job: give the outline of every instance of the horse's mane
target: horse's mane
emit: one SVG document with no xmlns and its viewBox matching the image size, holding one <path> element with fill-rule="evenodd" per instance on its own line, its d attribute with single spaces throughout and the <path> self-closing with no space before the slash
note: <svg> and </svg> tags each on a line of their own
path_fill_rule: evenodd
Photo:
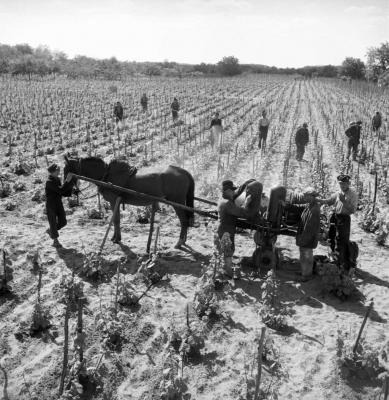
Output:
<svg viewBox="0 0 389 400">
<path fill-rule="evenodd" d="M 128 174 L 131 176 L 135 175 L 137 172 L 137 168 L 134 166 L 130 165 L 126 162 L 118 159 L 114 159 L 109 163 L 108 168 L 108 169 L 111 173 L 118 174 Z"/>
</svg>

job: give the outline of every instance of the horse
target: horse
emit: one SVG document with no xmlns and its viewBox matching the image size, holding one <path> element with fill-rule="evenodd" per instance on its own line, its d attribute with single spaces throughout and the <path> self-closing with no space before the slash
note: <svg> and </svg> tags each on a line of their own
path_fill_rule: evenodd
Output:
<svg viewBox="0 0 389 400">
<path fill-rule="evenodd" d="M 101 158 L 93 157 L 72 159 L 65 156 L 64 176 L 71 172 L 71 173 L 123 187 L 142 193 L 158 197 L 193 208 L 194 204 L 194 199 L 195 183 L 191 174 L 185 169 L 175 166 L 170 166 L 162 172 L 156 172 L 145 174 L 138 174 L 136 168 L 130 166 L 126 163 L 122 161 L 114 160 L 107 164 Z M 101 187 L 99 187 L 99 191 L 105 200 L 109 202 L 113 213 L 117 199 L 120 195 L 122 203 L 139 206 L 155 205 L 155 201 L 123 192 L 121 193 Z M 180 248 L 186 243 L 188 227 L 193 226 L 194 213 L 177 207 L 173 207 L 179 219 L 181 227 L 180 236 L 175 248 Z M 117 211 L 113 217 L 114 230 L 114 234 L 111 240 L 115 243 L 121 243 L 120 216 L 120 207 L 117 207 Z M 77 180 L 75 177 L 72 182 L 77 185 Z"/>
</svg>

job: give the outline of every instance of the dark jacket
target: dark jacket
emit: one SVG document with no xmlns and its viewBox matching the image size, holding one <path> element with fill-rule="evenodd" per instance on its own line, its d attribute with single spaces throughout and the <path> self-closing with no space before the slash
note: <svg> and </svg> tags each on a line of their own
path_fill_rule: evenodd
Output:
<svg viewBox="0 0 389 400">
<path fill-rule="evenodd" d="M 122 120 L 123 118 L 123 108 L 121 104 L 116 104 L 114 108 L 114 114 L 117 119 Z"/>
<path fill-rule="evenodd" d="M 61 187 L 61 182 L 59 178 L 56 178 L 50 175 L 46 182 L 45 187 L 46 203 L 47 207 L 55 207 L 62 204 L 62 197 L 70 197 L 72 192 L 72 186 L 73 186 L 71 182 L 66 182 Z"/>
<path fill-rule="evenodd" d="M 142 106 L 147 106 L 148 102 L 148 98 L 146 96 L 142 96 L 141 99 L 140 103 L 141 103 Z"/>
<path fill-rule="evenodd" d="M 178 101 L 173 101 L 171 105 L 171 109 L 174 111 L 179 111 L 179 105 Z"/>
<path fill-rule="evenodd" d="M 320 230 L 320 207 L 317 203 L 312 205 L 306 205 L 302 213 L 300 223 L 299 221 L 298 228 L 296 238 L 296 245 L 300 247 L 308 248 L 313 249 L 317 247 L 318 242 L 318 238 Z"/>
<path fill-rule="evenodd" d="M 359 144 L 360 140 L 361 129 L 360 125 L 356 124 L 352 124 L 349 128 L 346 129 L 345 134 L 349 139 L 349 142 Z"/>
<path fill-rule="evenodd" d="M 305 146 L 309 141 L 309 133 L 307 128 L 301 127 L 297 130 L 295 138 L 295 143 L 299 145 L 303 145 Z"/>
<path fill-rule="evenodd" d="M 237 220 L 238 217 L 245 218 L 246 214 L 243 208 L 237 206 L 233 201 L 225 199 L 221 199 L 218 205 L 219 225 L 217 230 L 219 238 L 222 238 L 223 234 L 227 232 L 231 235 L 232 239 L 234 237 L 236 228 Z"/>
<path fill-rule="evenodd" d="M 382 123 L 382 119 L 381 114 L 375 114 L 372 120 L 372 127 L 376 129 L 380 128 Z"/>
<path fill-rule="evenodd" d="M 210 127 L 212 128 L 214 126 L 222 126 L 222 122 L 220 118 L 216 118 L 212 119 Z"/>
</svg>

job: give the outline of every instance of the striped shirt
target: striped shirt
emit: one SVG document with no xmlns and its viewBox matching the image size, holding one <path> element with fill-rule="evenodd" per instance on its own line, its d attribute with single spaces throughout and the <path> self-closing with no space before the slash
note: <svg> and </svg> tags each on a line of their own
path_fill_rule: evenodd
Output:
<svg viewBox="0 0 389 400">
<path fill-rule="evenodd" d="M 328 205 L 335 205 L 335 213 L 337 214 L 350 215 L 354 213 L 357 209 L 358 201 L 358 197 L 356 192 L 352 189 L 348 189 L 346 193 L 340 191 L 332 196 L 330 198 L 327 202 Z"/>
</svg>

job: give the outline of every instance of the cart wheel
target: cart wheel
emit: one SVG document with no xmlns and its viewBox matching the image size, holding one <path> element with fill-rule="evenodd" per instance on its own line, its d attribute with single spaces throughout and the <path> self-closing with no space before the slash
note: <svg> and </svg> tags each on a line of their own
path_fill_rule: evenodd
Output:
<svg viewBox="0 0 389 400">
<path fill-rule="evenodd" d="M 263 271 L 267 271 L 271 269 L 276 268 L 278 263 L 278 258 L 276 253 L 271 249 L 267 249 L 261 250 L 263 249 L 259 248 L 254 251 L 252 258 L 253 264 L 255 269 L 258 269 Z"/>
</svg>

